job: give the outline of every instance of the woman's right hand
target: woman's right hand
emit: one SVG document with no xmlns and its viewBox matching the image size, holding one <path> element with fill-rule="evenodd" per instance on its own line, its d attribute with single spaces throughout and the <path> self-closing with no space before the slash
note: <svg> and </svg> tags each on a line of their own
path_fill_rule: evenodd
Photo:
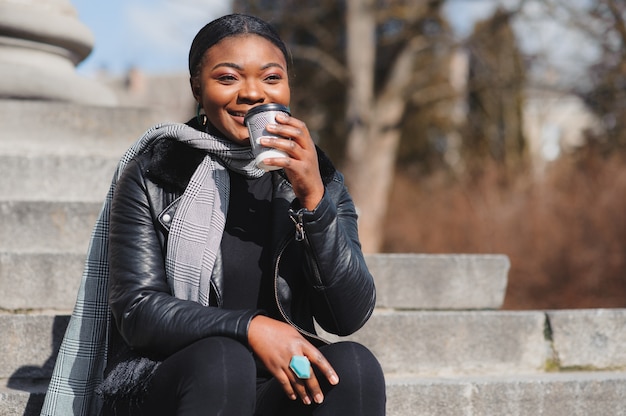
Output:
<svg viewBox="0 0 626 416">
<path fill-rule="evenodd" d="M 299 379 L 289 367 L 290 361 L 293 356 L 304 356 L 324 374 L 330 384 L 335 386 L 339 381 L 338 376 L 332 367 L 319 350 L 309 342 L 294 328 L 289 324 L 264 316 L 260 315 L 253 318 L 248 329 L 248 342 L 253 351 L 282 386 L 288 397 L 294 400 L 299 396 L 304 404 L 321 403 L 324 397 L 314 372 L 312 370 L 310 379 Z"/>
</svg>

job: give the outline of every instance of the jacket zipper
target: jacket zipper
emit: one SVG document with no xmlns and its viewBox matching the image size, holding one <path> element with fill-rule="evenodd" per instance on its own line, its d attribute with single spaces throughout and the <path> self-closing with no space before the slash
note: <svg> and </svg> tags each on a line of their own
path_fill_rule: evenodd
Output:
<svg viewBox="0 0 626 416">
<path fill-rule="evenodd" d="M 278 283 L 279 265 L 283 254 L 288 245 L 293 241 L 303 241 L 301 240 L 297 240 L 298 231 L 298 227 L 296 227 L 296 237 L 294 238 L 290 237 L 286 239 L 284 243 L 281 247 L 276 258 L 274 270 L 274 291 L 275 301 L 282 318 L 299 332 L 303 335 L 320 341 L 326 344 L 330 342 L 317 335 L 303 329 L 294 323 L 287 315 L 283 308 L 278 295 Z M 300 228 L 302 232 L 301 236 L 304 237 L 304 228 Z"/>
<path fill-rule="evenodd" d="M 317 261 L 312 249 L 304 228 L 303 219 L 304 209 L 300 209 L 296 211 L 289 209 L 289 214 L 291 218 L 295 225 L 295 240 L 299 242 L 303 242 L 305 244 L 305 248 L 307 252 L 313 260 L 312 263 L 312 271 L 314 275 L 315 281 L 319 286 L 322 286 L 321 273 L 320 274 Z"/>
<path fill-rule="evenodd" d="M 291 219 L 294 223 L 296 231 L 295 232 L 295 241 L 303 241 L 306 237 L 303 222 L 303 213 L 302 209 L 295 211 L 292 209 L 289 210 L 289 215 Z"/>
</svg>

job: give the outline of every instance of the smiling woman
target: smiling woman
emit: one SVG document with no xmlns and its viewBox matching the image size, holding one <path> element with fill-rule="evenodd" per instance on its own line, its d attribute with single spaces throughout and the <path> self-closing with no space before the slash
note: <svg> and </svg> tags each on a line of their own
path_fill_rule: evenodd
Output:
<svg viewBox="0 0 626 416">
<path fill-rule="evenodd" d="M 379 362 L 365 346 L 352 342 L 328 343 L 316 334 L 316 321 L 326 332 L 342 336 L 352 334 L 367 322 L 375 306 L 375 286 L 360 249 L 355 208 L 341 175 L 313 141 L 305 123 L 286 113 L 264 128 L 273 135 L 260 144 L 283 151 L 284 156 L 264 159 L 262 164 L 278 169 L 267 171 L 259 167 L 252 153 L 244 120 L 249 111 L 265 104 L 290 105 L 287 49 L 272 27 L 254 16 L 227 15 L 204 26 L 194 39 L 189 55 L 190 87 L 199 107 L 197 115 L 184 124 L 162 124 L 153 127 L 123 156 L 94 232 L 81 291 L 65 337 L 44 404 L 42 415 L 96 415 L 137 415 L 383 415 L 385 411 L 385 381 Z"/>
</svg>

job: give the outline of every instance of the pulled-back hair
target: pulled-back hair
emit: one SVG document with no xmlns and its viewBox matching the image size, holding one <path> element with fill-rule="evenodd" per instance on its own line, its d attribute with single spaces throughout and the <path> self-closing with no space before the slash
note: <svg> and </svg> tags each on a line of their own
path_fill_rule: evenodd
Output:
<svg viewBox="0 0 626 416">
<path fill-rule="evenodd" d="M 254 16 L 239 14 L 229 14 L 214 20 L 203 27 L 196 35 L 191 45 L 189 56 L 189 70 L 192 78 L 196 77 L 199 73 L 204 55 L 207 50 L 222 40 L 228 37 L 247 34 L 253 34 L 265 38 L 281 50 L 287 62 L 289 61 L 287 48 L 274 28 L 268 23 Z"/>
</svg>

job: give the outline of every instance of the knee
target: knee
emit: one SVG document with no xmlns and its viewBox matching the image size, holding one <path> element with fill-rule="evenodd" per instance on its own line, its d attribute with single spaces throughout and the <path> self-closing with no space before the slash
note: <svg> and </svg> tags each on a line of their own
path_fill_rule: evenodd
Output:
<svg viewBox="0 0 626 416">
<path fill-rule="evenodd" d="M 191 352 L 188 369 L 196 380 L 201 380 L 205 383 L 217 383 L 227 390 L 230 386 L 236 390 L 248 385 L 254 388 L 256 373 L 256 364 L 250 351 L 240 342 L 224 337 L 210 337 L 199 341 L 190 346 Z"/>
<path fill-rule="evenodd" d="M 162 363 L 154 377 L 151 392 L 151 407 L 174 406 L 178 414 L 191 414 L 186 412 L 195 408 L 194 414 L 200 409 L 219 409 L 225 414 L 251 414 L 254 408 L 256 380 L 256 366 L 251 353 L 244 345 L 232 339 L 221 337 L 210 337 L 195 342 L 171 356 Z M 165 409 L 158 409 L 160 411 L 145 414 L 160 414 Z"/>
<path fill-rule="evenodd" d="M 377 358 L 374 355 L 367 347 L 359 343 L 351 341 L 342 341 L 322 347 L 320 349 L 329 362 L 333 363 L 335 360 L 339 364 L 343 362 L 350 362 L 366 364 L 370 364 L 375 367 L 379 365 Z"/>
<path fill-rule="evenodd" d="M 366 380 L 370 383 L 373 382 L 384 386 L 384 375 L 380 363 L 371 351 L 363 345 L 352 341 L 335 343 L 323 348 L 324 355 L 343 380 L 347 381 L 351 379 L 359 383 Z"/>
</svg>

